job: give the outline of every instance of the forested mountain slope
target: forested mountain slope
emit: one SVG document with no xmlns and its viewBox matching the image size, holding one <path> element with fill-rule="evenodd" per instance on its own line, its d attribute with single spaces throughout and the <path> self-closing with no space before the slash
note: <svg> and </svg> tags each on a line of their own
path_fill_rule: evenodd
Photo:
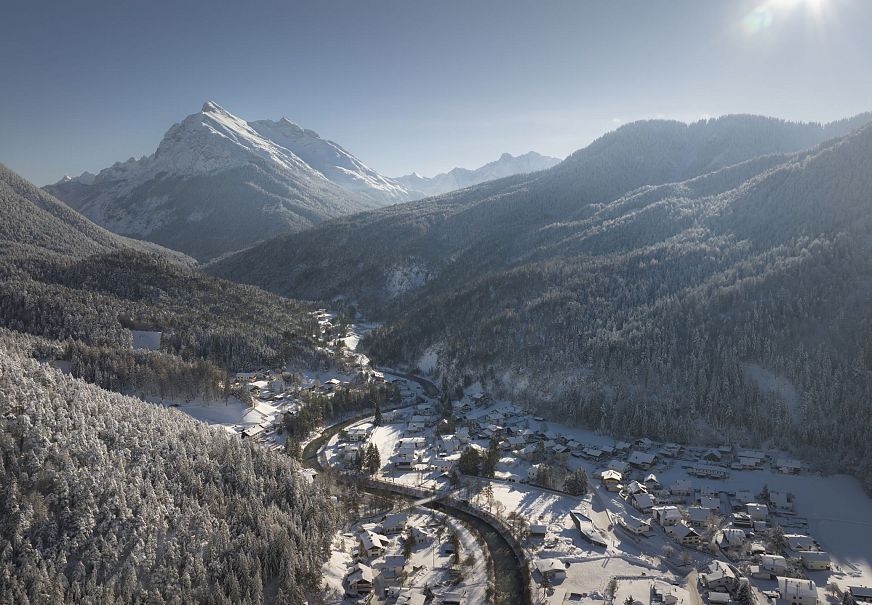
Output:
<svg viewBox="0 0 872 605">
<path fill-rule="evenodd" d="M 334 526 L 333 510 L 326 492 L 302 479 L 297 464 L 288 457 L 230 437 L 173 410 L 150 405 L 106 391 L 64 375 L 28 358 L 47 345 L 0 329 L 0 544 L 0 593 L 11 603 L 262 603 L 266 595 L 272 603 L 303 603 L 305 592 L 320 590 L 320 566 L 327 553 Z"/>
<path fill-rule="evenodd" d="M 91 254 L 120 250 L 136 250 L 146 253 L 152 253 L 186 264 L 192 264 L 193 260 L 181 254 L 147 242 L 140 242 L 119 236 L 95 225 L 46 192 L 35 186 L 0 164 L 0 240 L 6 248 L 14 248 L 31 253 L 54 253 L 70 257 L 81 258 Z"/>
<path fill-rule="evenodd" d="M 493 388 L 524 398 L 544 411 L 622 435 L 653 434 L 678 441 L 717 440 L 751 444 L 766 439 L 836 469 L 853 471 L 872 489 L 872 450 L 865 433 L 872 415 L 872 125 L 843 138 L 792 157 L 736 184 L 736 177 L 748 168 L 746 164 L 683 183 L 640 189 L 613 202 L 592 207 L 588 216 L 541 230 L 529 258 L 515 267 L 469 278 L 452 290 L 427 286 L 367 344 L 376 359 L 395 363 L 420 357 L 426 351 L 437 354 L 442 374 L 451 385 L 482 378 Z M 789 401 L 753 379 L 752 367 L 789 380 L 799 396 Z"/>
<path fill-rule="evenodd" d="M 141 251 L 153 246 L 132 242 L 103 230 L 6 169 L 0 175 L 1 213 L 16 226 L 0 230 L 0 326 L 64 342 L 62 360 L 71 361 L 73 373 L 112 389 L 190 397 L 213 394 L 224 372 L 254 367 L 280 366 L 290 362 L 317 366 L 331 362 L 312 339 L 316 325 L 309 306 L 250 287 L 230 283 L 203 274 L 162 255 Z M 162 331 L 161 352 L 133 351 L 131 329 Z"/>
<path fill-rule="evenodd" d="M 170 128 L 153 155 L 116 164 L 93 175 L 63 180 L 45 188 L 93 221 L 114 232 L 162 244 L 203 260 L 252 245 L 261 240 L 310 227 L 322 220 L 402 200 L 402 188 L 377 179 L 378 175 L 340 148 L 331 146 L 333 157 L 319 157 L 318 170 L 285 145 L 310 150 L 314 141 L 326 146 L 330 143 L 288 122 L 249 123 L 209 101 L 197 112 Z M 344 175 L 341 184 L 329 179 L 337 174 Z M 290 133 L 300 131 L 301 137 L 292 138 Z M 346 155 L 338 159 L 339 149 Z"/>
<path fill-rule="evenodd" d="M 665 121 L 633 123 L 607 134 L 552 169 L 529 176 L 514 176 L 434 198 L 343 218 L 296 235 L 274 239 L 214 264 L 209 270 L 217 275 L 265 287 L 286 295 L 327 300 L 340 295 L 358 304 L 369 316 L 380 316 L 394 298 L 398 304 L 430 280 L 441 280 L 440 290 L 455 288 L 460 280 L 523 263 L 539 230 L 554 224 L 590 216 L 596 204 L 607 203 L 638 187 L 685 180 L 757 157 L 757 163 L 743 167 L 745 178 L 782 160 L 769 154 L 798 151 L 853 129 L 871 119 L 866 115 L 824 126 L 792 123 L 754 116 L 731 116 L 689 124 Z"/>
</svg>

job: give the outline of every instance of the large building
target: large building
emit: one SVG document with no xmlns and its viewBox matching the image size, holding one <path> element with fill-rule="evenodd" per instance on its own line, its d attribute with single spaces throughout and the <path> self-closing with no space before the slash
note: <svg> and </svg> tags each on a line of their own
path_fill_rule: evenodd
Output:
<svg viewBox="0 0 872 605">
<path fill-rule="evenodd" d="M 778 577 L 778 591 L 781 596 L 781 602 L 787 605 L 817 605 L 818 600 L 817 587 L 815 583 L 810 580 L 784 577 Z"/>
</svg>

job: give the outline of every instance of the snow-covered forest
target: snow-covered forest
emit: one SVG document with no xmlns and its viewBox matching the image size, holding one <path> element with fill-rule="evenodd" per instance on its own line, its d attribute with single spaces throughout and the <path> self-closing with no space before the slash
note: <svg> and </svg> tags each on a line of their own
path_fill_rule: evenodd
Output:
<svg viewBox="0 0 872 605">
<path fill-rule="evenodd" d="M 266 592 L 282 603 L 300 603 L 304 592 L 319 586 L 321 561 L 325 558 L 334 524 L 334 512 L 324 490 L 303 480 L 297 464 L 288 457 L 238 440 L 172 410 L 148 405 L 71 378 L 27 358 L 34 343 L 5 331 L 0 334 L 0 399 L 3 411 L 0 434 L 0 531 L 6 543 L 0 555 L 0 594 L 15 603 L 102 602 L 204 602 L 223 603 L 260 602 Z"/>
</svg>

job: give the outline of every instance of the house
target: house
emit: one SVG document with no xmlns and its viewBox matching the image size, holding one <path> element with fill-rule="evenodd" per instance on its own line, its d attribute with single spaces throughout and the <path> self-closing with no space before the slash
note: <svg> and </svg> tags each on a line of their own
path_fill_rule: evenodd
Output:
<svg viewBox="0 0 872 605">
<path fill-rule="evenodd" d="M 790 549 L 796 551 L 810 551 L 815 550 L 817 546 L 814 540 L 809 536 L 798 534 L 785 534 L 784 538 L 785 538 Z"/>
<path fill-rule="evenodd" d="M 668 528 L 668 532 L 680 543 L 685 546 L 694 546 L 699 544 L 701 540 L 701 537 L 699 533 L 682 521 Z"/>
<path fill-rule="evenodd" d="M 517 452 L 518 456 L 526 460 L 532 460 L 536 455 L 537 449 L 536 445 L 531 444 L 524 447 Z"/>
<path fill-rule="evenodd" d="M 607 470 L 602 472 L 601 479 L 603 484 L 609 492 L 615 492 L 619 490 L 620 483 L 622 479 L 622 475 L 620 472 L 613 470 Z"/>
<path fill-rule="evenodd" d="M 784 575 L 787 571 L 787 562 L 784 556 L 777 555 L 765 554 L 760 557 L 760 565 L 761 569 L 773 575 Z"/>
<path fill-rule="evenodd" d="M 429 543 L 433 541 L 434 535 L 429 530 L 421 528 L 417 526 L 413 526 L 409 529 L 408 534 L 413 540 L 416 545 Z"/>
<path fill-rule="evenodd" d="M 728 605 L 731 601 L 731 596 L 728 592 L 716 591 L 710 591 L 707 595 L 707 601 L 713 605 Z"/>
<path fill-rule="evenodd" d="M 681 479 L 674 482 L 670 487 L 670 494 L 677 496 L 688 496 L 692 495 L 693 491 L 693 485 L 691 481 L 686 479 Z"/>
<path fill-rule="evenodd" d="M 644 470 L 650 469 L 656 460 L 656 454 L 648 452 L 638 451 L 632 451 L 628 457 L 627 462 L 631 465 Z"/>
<path fill-rule="evenodd" d="M 386 589 L 386 597 L 390 600 L 395 598 L 395 605 L 424 605 L 426 602 L 426 597 L 423 592 L 417 591 L 411 588 L 397 587 L 390 587 Z"/>
<path fill-rule="evenodd" d="M 793 509 L 793 505 L 789 498 L 787 493 L 782 491 L 770 491 L 769 496 L 769 504 L 779 511 L 790 511 Z"/>
<path fill-rule="evenodd" d="M 367 427 L 359 426 L 352 426 L 345 430 L 347 437 L 349 441 L 357 442 L 364 441 L 368 438 L 369 434 L 369 430 Z"/>
<path fill-rule="evenodd" d="M 678 508 L 670 505 L 671 506 L 656 506 L 652 508 L 652 514 L 654 519 L 663 527 L 667 527 L 675 525 L 682 521 L 682 516 Z"/>
<path fill-rule="evenodd" d="M 583 456 L 591 460 L 598 460 L 603 457 L 603 451 L 598 449 L 594 447 L 587 447 L 580 451 Z"/>
<path fill-rule="evenodd" d="M 633 480 L 623 489 L 627 494 L 632 495 L 642 492 L 647 492 L 647 487 L 637 481 Z"/>
<path fill-rule="evenodd" d="M 788 474 L 799 474 L 801 471 L 801 464 L 797 461 L 792 459 L 782 458 L 776 461 L 775 466 L 780 472 Z"/>
<path fill-rule="evenodd" d="M 529 524 L 529 535 L 532 537 L 544 537 L 547 533 L 547 525 L 543 524 Z"/>
<path fill-rule="evenodd" d="M 739 587 L 739 578 L 733 569 L 728 565 L 722 561 L 714 560 L 708 567 L 706 573 L 700 574 L 700 581 L 709 591 L 718 591 L 733 592 Z"/>
<path fill-rule="evenodd" d="M 719 544 L 721 548 L 738 548 L 743 546 L 747 540 L 747 536 L 743 530 L 735 528 L 726 528 L 721 531 L 721 537 Z"/>
<path fill-rule="evenodd" d="M 560 581 L 564 579 L 566 575 L 566 566 L 561 560 L 553 558 L 547 559 L 539 559 L 534 562 L 533 567 L 543 578 L 548 580 L 549 582 Z"/>
<path fill-rule="evenodd" d="M 651 526 L 650 521 L 632 516 L 627 516 L 620 519 L 620 525 L 626 529 L 629 532 L 635 535 L 642 536 L 648 536 L 652 534 L 653 530 Z"/>
<path fill-rule="evenodd" d="M 852 595 L 857 603 L 872 603 L 872 588 L 866 587 L 853 586 L 848 588 L 848 592 Z"/>
<path fill-rule="evenodd" d="M 466 605 L 466 592 L 453 591 L 443 593 L 439 599 L 439 603 L 442 605 Z"/>
<path fill-rule="evenodd" d="M 470 439 L 470 431 L 468 427 L 459 427 L 455 432 L 455 438 L 462 444 L 468 443 Z"/>
<path fill-rule="evenodd" d="M 410 422 L 405 426 L 405 431 L 410 434 L 415 434 L 420 433 L 424 431 L 425 427 L 424 423 L 418 422 Z"/>
<path fill-rule="evenodd" d="M 680 454 L 682 450 L 682 446 L 678 444 L 674 443 L 667 443 L 662 446 L 660 450 L 663 454 L 667 456 L 674 457 Z"/>
<path fill-rule="evenodd" d="M 729 472 L 726 468 L 714 464 L 704 463 L 699 463 L 688 469 L 688 473 L 696 476 L 717 479 L 724 479 L 729 476 Z"/>
<path fill-rule="evenodd" d="M 716 449 L 711 449 L 704 452 L 700 459 L 711 462 L 721 462 L 722 458 L 722 455 L 720 451 Z"/>
<path fill-rule="evenodd" d="M 452 470 L 456 461 L 437 457 L 430 460 L 430 466 L 435 470 L 444 472 L 448 472 Z"/>
<path fill-rule="evenodd" d="M 660 484 L 655 474 L 651 473 L 644 480 L 644 484 L 649 492 L 660 488 Z"/>
<path fill-rule="evenodd" d="M 459 450 L 459 442 L 454 435 L 442 435 L 439 442 L 440 450 L 445 452 L 449 454 L 454 453 Z"/>
<path fill-rule="evenodd" d="M 688 520 L 689 525 L 696 527 L 705 527 L 713 517 L 713 512 L 711 509 L 697 506 L 687 508 Z"/>
<path fill-rule="evenodd" d="M 644 491 L 640 491 L 632 495 L 632 505 L 638 510 L 644 513 L 649 513 L 655 504 L 655 500 L 653 496 Z"/>
<path fill-rule="evenodd" d="M 778 577 L 778 592 L 783 602 L 789 605 L 817 605 L 817 588 L 814 582 L 810 580 L 782 577 Z"/>
<path fill-rule="evenodd" d="M 526 439 L 521 436 L 512 436 L 507 438 L 504 442 L 508 449 L 512 450 L 516 450 L 525 447 L 526 443 Z"/>
<path fill-rule="evenodd" d="M 373 569 L 362 563 L 357 563 L 350 569 L 346 578 L 347 592 L 350 596 L 356 596 L 371 592 L 373 587 Z"/>
<path fill-rule="evenodd" d="M 241 436 L 242 439 L 251 438 L 256 438 L 264 433 L 264 429 L 261 425 L 256 425 L 247 428 L 242 431 Z"/>
<path fill-rule="evenodd" d="M 829 554 L 824 552 L 803 552 L 800 556 L 801 562 L 804 568 L 811 571 L 826 570 L 831 569 L 831 560 Z"/>
<path fill-rule="evenodd" d="M 622 474 L 625 474 L 629 468 L 628 464 L 622 461 L 615 459 L 611 459 L 606 466 L 607 469 L 616 471 Z"/>
<path fill-rule="evenodd" d="M 402 555 L 386 555 L 383 562 L 381 563 L 381 567 L 386 576 L 395 578 L 402 575 L 406 564 L 406 558 Z"/>
<path fill-rule="evenodd" d="M 360 533 L 358 537 L 360 544 L 360 552 L 365 554 L 371 558 L 377 557 L 383 555 L 390 541 L 386 536 L 374 532 L 370 530 L 365 530 Z"/>
<path fill-rule="evenodd" d="M 564 445 L 558 445 L 552 448 L 553 455 L 555 459 L 563 461 L 567 460 L 570 453 L 570 449 Z"/>
<path fill-rule="evenodd" d="M 765 521 L 768 517 L 769 510 L 765 504 L 753 503 L 746 503 L 746 509 L 749 516 L 752 521 Z"/>
<path fill-rule="evenodd" d="M 700 496 L 699 501 L 701 507 L 710 509 L 714 511 L 720 511 L 720 499 L 715 497 L 707 496 Z"/>
<path fill-rule="evenodd" d="M 406 528 L 408 523 L 409 517 L 407 513 L 401 512 L 386 516 L 380 524 L 383 533 L 388 536 L 402 533 Z"/>
</svg>

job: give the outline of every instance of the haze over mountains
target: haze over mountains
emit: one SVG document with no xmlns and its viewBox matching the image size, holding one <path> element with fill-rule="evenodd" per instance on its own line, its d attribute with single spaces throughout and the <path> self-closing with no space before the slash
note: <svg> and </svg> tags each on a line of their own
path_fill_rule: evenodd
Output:
<svg viewBox="0 0 872 605">
<path fill-rule="evenodd" d="M 97 223 L 117 233 L 162 244 L 203 260 L 245 247 L 264 239 L 309 227 L 325 219 L 417 197 L 398 184 L 376 173 L 340 146 L 286 120 L 247 122 L 210 101 L 199 111 L 168 130 L 154 155 L 116 164 L 93 175 L 89 173 L 48 186 L 45 189 Z"/>
<path fill-rule="evenodd" d="M 395 180 L 410 190 L 421 192 L 427 196 L 437 195 L 460 189 L 485 182 L 518 174 L 526 174 L 548 169 L 559 163 L 561 159 L 545 156 L 532 151 L 519 156 L 514 156 L 505 152 L 499 159 L 473 170 L 462 168 L 455 168 L 448 172 L 439 174 L 432 177 L 424 177 L 415 173 L 395 178 Z"/>
</svg>

